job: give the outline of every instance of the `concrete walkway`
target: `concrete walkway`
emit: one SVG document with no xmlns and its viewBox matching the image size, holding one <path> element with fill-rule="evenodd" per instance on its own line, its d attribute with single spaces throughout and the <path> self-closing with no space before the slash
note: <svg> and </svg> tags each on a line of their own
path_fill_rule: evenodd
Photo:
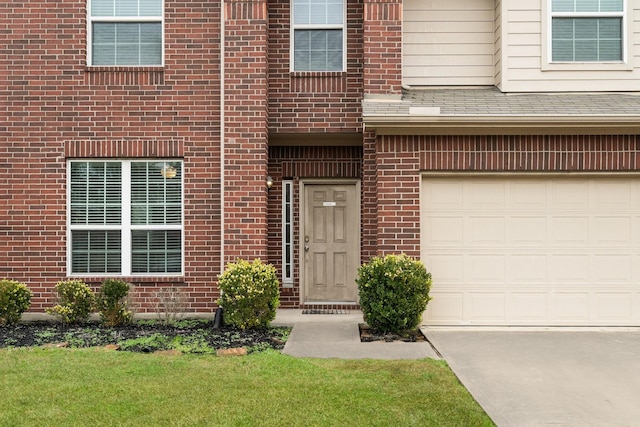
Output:
<svg viewBox="0 0 640 427">
<path fill-rule="evenodd" d="M 388 343 L 384 342 L 374 342 L 364 343 L 360 342 L 358 324 L 363 322 L 362 312 L 354 310 L 346 314 L 302 314 L 302 310 L 278 310 L 276 319 L 271 323 L 276 326 L 281 325 L 293 326 L 293 330 L 282 352 L 295 357 L 352 359 L 406 359 L 439 358 L 436 353 L 428 342 L 409 343 L 401 342 Z"/>
</svg>

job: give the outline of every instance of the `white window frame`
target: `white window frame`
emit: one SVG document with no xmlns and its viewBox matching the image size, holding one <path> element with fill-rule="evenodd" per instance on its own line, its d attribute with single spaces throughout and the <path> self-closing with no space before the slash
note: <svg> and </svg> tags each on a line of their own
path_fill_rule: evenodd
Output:
<svg viewBox="0 0 640 427">
<path fill-rule="evenodd" d="M 161 0 L 162 15 L 153 17 L 146 16 L 142 17 L 94 17 L 91 15 L 92 5 L 92 0 L 87 0 L 87 28 L 86 32 L 87 36 L 87 65 L 90 67 L 139 67 L 149 68 L 158 67 L 164 67 L 165 63 L 165 20 L 164 16 L 165 4 L 165 0 Z M 92 65 L 93 41 L 93 22 L 100 22 L 125 23 L 129 22 L 136 23 L 160 23 L 161 27 L 161 64 L 145 65 Z"/>
<path fill-rule="evenodd" d="M 543 57 L 542 66 L 542 71 L 586 71 L 633 70 L 632 64 L 630 64 L 629 58 L 631 58 L 629 50 L 633 36 L 630 25 L 628 25 L 629 18 L 628 9 L 628 0 L 623 0 L 623 10 L 620 12 L 552 12 L 552 0 L 547 0 L 542 2 L 543 6 L 542 12 L 544 17 L 543 21 L 542 36 Z M 610 61 L 552 61 L 552 22 L 553 18 L 563 18 L 599 18 L 614 17 L 622 19 L 622 60 Z"/>
<path fill-rule="evenodd" d="M 67 252 L 67 276 L 72 277 L 177 277 L 184 276 L 185 262 L 184 203 L 184 162 L 179 159 L 105 159 L 71 159 L 67 161 L 67 218 L 66 222 Z M 121 164 L 121 224 L 71 224 L 71 166 L 72 162 L 91 163 L 117 162 Z M 171 179 L 181 179 L 181 213 L 180 224 L 147 224 L 143 225 L 131 224 L 131 164 L 140 162 L 153 163 L 180 163 L 182 167 L 182 173 L 180 177 Z M 76 230 L 119 230 L 121 234 L 121 273 L 96 273 L 88 272 L 72 273 L 72 232 Z M 156 231 L 177 230 L 181 231 L 181 271 L 173 273 L 150 272 L 146 273 L 132 273 L 132 244 L 131 233 L 137 230 L 152 230 Z"/>
<path fill-rule="evenodd" d="M 285 287 L 292 287 L 294 280 L 294 223 L 293 180 L 283 180 L 282 183 L 282 282 Z M 287 230 L 290 240 L 287 243 Z M 287 201 L 287 191 L 289 194 L 289 201 Z M 289 224 L 286 220 L 288 212 Z M 289 262 L 287 262 L 287 255 L 289 255 Z M 286 273 L 288 269 L 289 274 Z"/>
<path fill-rule="evenodd" d="M 319 73 L 346 72 L 347 57 L 347 0 L 343 0 L 343 7 L 342 16 L 343 20 L 342 24 L 296 24 L 294 17 L 294 6 L 295 0 L 290 0 L 290 72 L 295 73 Z M 338 29 L 342 31 L 342 70 L 319 70 L 297 71 L 295 69 L 295 56 L 294 35 L 296 30 L 335 30 Z"/>
</svg>

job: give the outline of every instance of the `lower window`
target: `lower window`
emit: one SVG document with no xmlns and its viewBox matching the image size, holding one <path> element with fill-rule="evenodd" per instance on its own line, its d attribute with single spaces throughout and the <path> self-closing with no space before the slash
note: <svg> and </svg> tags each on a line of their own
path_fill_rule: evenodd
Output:
<svg viewBox="0 0 640 427">
<path fill-rule="evenodd" d="M 182 161 L 157 161 L 123 160 L 119 161 L 70 161 L 68 168 L 68 189 L 69 270 L 71 275 L 180 275 L 183 271 L 183 206 Z"/>
</svg>

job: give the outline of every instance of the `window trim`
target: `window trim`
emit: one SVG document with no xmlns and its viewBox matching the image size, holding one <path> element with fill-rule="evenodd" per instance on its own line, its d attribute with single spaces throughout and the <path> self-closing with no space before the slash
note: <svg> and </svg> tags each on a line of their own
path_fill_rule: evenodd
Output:
<svg viewBox="0 0 640 427">
<path fill-rule="evenodd" d="M 67 256 L 67 277 L 134 277 L 138 278 L 151 277 L 184 277 L 185 265 L 185 232 L 184 161 L 180 159 L 151 159 L 147 158 L 117 159 L 110 158 L 90 159 L 75 158 L 67 160 L 67 177 L 66 202 L 67 216 L 66 220 Z M 117 162 L 121 164 L 121 224 L 71 224 L 71 166 L 73 162 L 86 163 L 98 163 Z M 131 164 L 140 162 L 151 163 L 180 163 L 182 172 L 180 176 L 181 192 L 181 213 L 180 224 L 147 224 L 143 225 L 131 224 Z M 132 242 L 131 235 L 134 230 L 181 230 L 181 271 L 173 273 L 150 272 L 146 273 L 132 273 Z M 72 232 L 76 230 L 119 230 L 121 234 L 121 269 L 120 273 L 73 272 L 72 257 Z"/>
<path fill-rule="evenodd" d="M 294 19 L 294 4 L 296 0 L 290 0 L 290 34 L 289 38 L 290 46 L 290 59 L 289 61 L 290 73 L 302 74 L 319 73 L 342 73 L 346 72 L 347 62 L 347 0 L 342 0 L 343 11 L 342 12 L 342 24 L 295 24 Z M 339 70 L 307 70 L 305 71 L 295 70 L 295 55 L 294 34 L 296 30 L 335 30 L 338 29 L 342 31 L 342 68 Z"/>
<path fill-rule="evenodd" d="M 630 51 L 633 38 L 632 26 L 628 25 L 629 17 L 628 0 L 623 0 L 623 10 L 619 12 L 552 12 L 552 0 L 547 0 L 542 2 L 542 51 L 542 71 L 633 71 L 632 58 Z M 552 61 L 552 20 L 557 17 L 577 18 L 584 17 L 620 17 L 622 20 L 622 60 L 612 61 L 602 61 L 598 62 L 590 61 Z"/>
<path fill-rule="evenodd" d="M 294 259 L 294 219 L 293 180 L 283 180 L 282 183 L 282 282 L 284 287 L 292 287 L 294 280 L 294 268 L 295 264 Z M 286 239 L 287 233 L 287 227 L 289 232 L 290 241 L 288 243 Z M 288 225 L 286 221 L 287 213 L 290 220 Z M 287 203 L 287 191 L 289 194 L 289 200 Z M 289 261 L 287 264 L 287 252 L 289 256 Z M 289 266 L 289 274 L 287 274 L 287 266 Z"/>
<path fill-rule="evenodd" d="M 156 68 L 165 66 L 165 0 L 160 0 L 162 12 L 162 16 L 124 17 L 120 16 L 106 17 L 93 17 L 91 14 L 93 0 L 87 0 L 87 6 L 86 13 L 87 17 L 86 24 L 87 55 L 86 62 L 88 67 L 97 68 L 111 68 L 115 67 L 134 68 Z M 93 65 L 92 61 L 93 45 L 93 34 L 92 27 L 94 22 L 117 23 L 160 23 L 161 27 L 161 59 L 160 64 L 136 65 L 118 65 L 114 64 L 106 65 Z"/>
</svg>

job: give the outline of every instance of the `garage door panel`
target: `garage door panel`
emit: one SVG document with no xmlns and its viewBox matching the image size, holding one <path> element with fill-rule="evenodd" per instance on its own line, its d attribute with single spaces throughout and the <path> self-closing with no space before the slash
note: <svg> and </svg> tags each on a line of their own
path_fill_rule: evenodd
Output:
<svg viewBox="0 0 640 427">
<path fill-rule="evenodd" d="M 505 218 L 496 216 L 490 217 L 470 216 L 468 222 L 469 231 L 468 234 L 470 238 L 467 243 L 470 245 L 484 245 L 488 244 L 497 245 L 503 245 L 505 238 Z"/>
<path fill-rule="evenodd" d="M 627 246 L 631 244 L 633 235 L 632 224 L 632 220 L 627 216 L 595 216 L 592 221 L 593 225 L 591 228 L 593 232 L 593 244 L 601 246 L 620 245 Z"/>
<path fill-rule="evenodd" d="M 636 248 L 631 256 L 632 261 L 631 262 L 631 270 L 632 272 L 630 285 L 636 287 L 640 294 L 640 248 Z M 640 310 L 639 313 L 640 316 Z"/>
<path fill-rule="evenodd" d="M 578 246 L 583 247 L 589 243 L 589 218 L 586 216 L 579 216 L 555 216 L 550 219 L 552 230 L 551 244 L 557 246 Z"/>
<path fill-rule="evenodd" d="M 631 233 L 631 245 L 636 246 L 638 246 L 638 242 L 640 242 L 640 215 L 637 216 L 635 215 L 631 217 L 631 223 L 632 221 L 631 228 L 632 232 Z"/>
<path fill-rule="evenodd" d="M 423 199 L 424 201 L 438 210 L 447 209 L 463 209 L 463 182 L 447 181 L 441 181 L 439 182 L 435 182 L 427 188 L 423 193 Z"/>
<path fill-rule="evenodd" d="M 539 216 L 511 216 L 508 226 L 507 239 L 506 244 L 509 246 L 546 246 L 547 242 L 547 218 Z"/>
<path fill-rule="evenodd" d="M 636 291 L 638 292 L 633 292 L 632 299 L 633 303 L 632 304 L 632 324 L 640 324 L 640 291 Z"/>
<path fill-rule="evenodd" d="M 441 246 L 460 246 L 463 242 L 464 219 L 460 216 L 435 216 L 427 218 L 428 223 L 426 227 L 422 227 L 423 239 L 430 246 L 436 245 Z"/>
<path fill-rule="evenodd" d="M 559 324 L 571 324 L 580 325 L 588 323 L 590 319 L 589 312 L 589 294 L 586 292 L 557 292 L 554 296 L 554 307 L 556 323 Z"/>
<path fill-rule="evenodd" d="M 505 206 L 505 186 L 504 182 L 495 180 L 491 181 L 484 180 L 484 181 L 469 182 L 465 187 L 465 208 L 472 209 L 503 209 Z"/>
<path fill-rule="evenodd" d="M 597 254 L 593 256 L 592 268 L 593 268 L 592 274 L 597 284 L 610 283 L 616 285 L 628 285 L 632 284 L 631 277 L 632 273 L 631 256 L 629 255 L 601 254 Z"/>
<path fill-rule="evenodd" d="M 521 180 L 513 180 L 508 187 L 508 199 L 511 201 L 510 206 L 515 209 L 536 210 L 544 210 L 548 204 L 547 197 L 546 183 L 543 181 Z"/>
<path fill-rule="evenodd" d="M 422 257 L 432 276 L 438 278 L 438 282 L 444 285 L 449 284 L 457 286 L 465 282 L 464 277 L 464 255 L 460 254 L 432 254 L 430 253 Z"/>
<path fill-rule="evenodd" d="M 623 184 L 619 182 L 595 182 L 593 186 L 594 202 L 591 207 L 594 209 L 621 210 L 627 210 L 632 208 L 632 189 L 631 191 L 632 183 L 630 182 Z"/>
<path fill-rule="evenodd" d="M 619 292 L 615 293 L 603 292 L 594 293 L 594 310 L 596 310 L 596 315 L 598 319 L 618 323 L 622 322 L 629 323 L 632 321 L 633 296 L 631 292 Z"/>
<path fill-rule="evenodd" d="M 512 254 L 509 258 L 508 266 L 510 267 L 507 277 L 507 283 L 518 284 L 537 284 L 547 282 L 547 256 L 544 254 Z"/>
<path fill-rule="evenodd" d="M 424 176 L 421 203 L 421 257 L 433 276 L 432 297 L 425 318 L 427 324 L 459 325 L 619 325 L 640 326 L 640 179 L 636 177 L 586 176 L 511 176 L 479 177 L 449 175 L 445 177 Z"/>
<path fill-rule="evenodd" d="M 432 321 L 446 323 L 460 323 L 463 317 L 463 302 L 464 296 L 463 292 L 434 292 L 429 295 L 432 297 L 432 301 L 438 301 L 435 305 L 431 304 L 428 311 L 428 318 Z"/>
<path fill-rule="evenodd" d="M 506 310 L 505 303 L 505 294 L 502 292 L 476 292 L 470 291 L 467 295 L 470 317 L 469 321 L 475 323 L 503 323 L 505 320 L 505 314 Z"/>
<path fill-rule="evenodd" d="M 551 182 L 551 205 L 557 209 L 566 210 L 588 210 L 589 206 L 589 187 L 584 185 L 584 181 L 580 180 L 557 180 Z"/>
<path fill-rule="evenodd" d="M 503 285 L 505 278 L 505 254 L 471 254 L 465 258 L 468 268 L 465 272 L 465 279 L 466 283 L 481 284 L 490 284 L 492 285 L 499 284 Z"/>
<path fill-rule="evenodd" d="M 513 324 L 546 324 L 548 317 L 548 301 L 549 297 L 546 292 L 514 292 L 509 295 L 509 302 L 508 306 L 510 309 L 508 314 L 509 318 Z"/>
<path fill-rule="evenodd" d="M 551 254 L 552 258 L 550 276 L 551 283 L 555 283 L 559 286 L 577 284 L 585 285 L 589 283 L 589 256 L 586 254 L 556 254 Z"/>
</svg>

